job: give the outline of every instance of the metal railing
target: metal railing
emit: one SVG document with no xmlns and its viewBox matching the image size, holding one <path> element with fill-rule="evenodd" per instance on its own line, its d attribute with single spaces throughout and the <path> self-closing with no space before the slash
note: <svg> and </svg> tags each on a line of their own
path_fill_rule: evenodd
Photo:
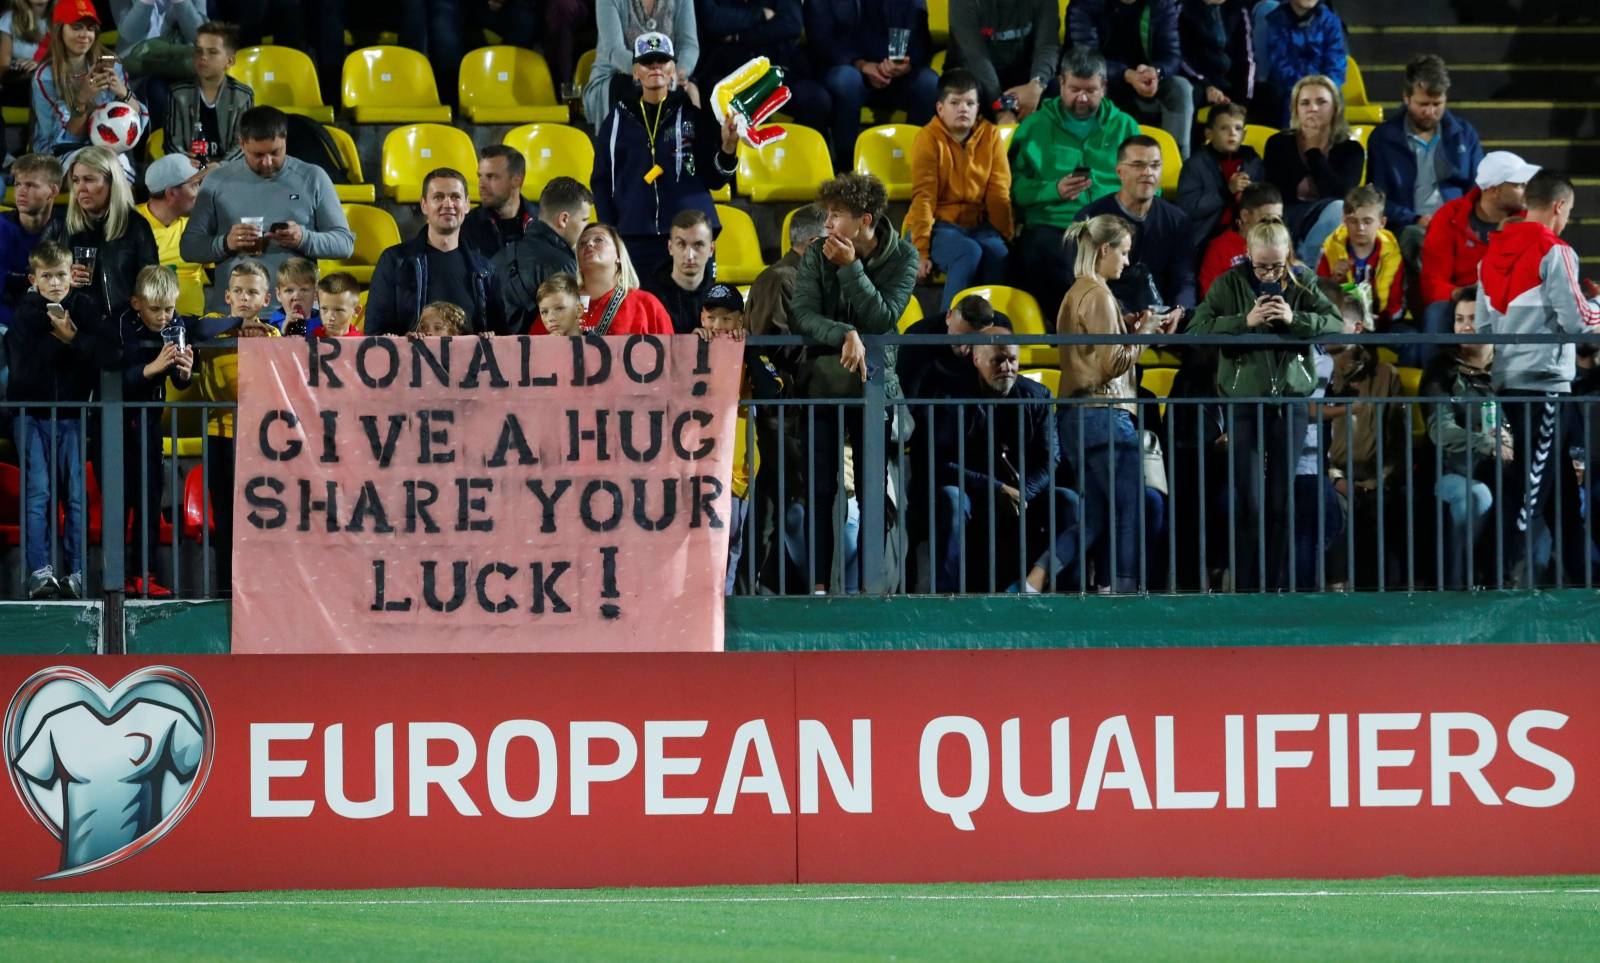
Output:
<svg viewBox="0 0 1600 963">
<path fill-rule="evenodd" d="M 890 336 L 865 338 L 872 376 L 858 398 L 742 400 L 749 477 L 732 581 L 738 594 L 1004 592 L 1042 570 L 1044 592 L 1181 592 L 1366 589 L 1377 591 L 1594 585 L 1596 561 L 1592 450 L 1562 447 L 1544 462 L 1556 477 L 1548 522 L 1523 517 L 1512 447 L 1498 446 L 1461 476 L 1466 495 L 1446 501 L 1436 491 L 1451 458 L 1419 429 L 1445 397 L 1273 398 L 1147 397 L 1124 399 L 1139 444 L 1136 485 L 1123 446 L 1098 442 L 1090 429 L 1107 415 L 1104 400 L 1067 397 L 888 399 L 882 374 L 886 345 L 1137 345 L 1214 349 L 1424 345 L 1600 343 L 1594 336 L 1340 335 L 1305 341 L 1278 336 Z M 225 594 L 228 548 L 214 533 L 213 445 L 202 440 L 211 415 L 232 406 L 208 402 L 122 403 L 119 373 L 103 377 L 101 400 L 78 405 L 0 404 L 0 436 L 13 438 L 15 492 L 0 490 L 0 534 L 10 571 L 0 595 L 26 598 L 31 543 L 43 536 L 57 574 L 71 568 L 62 538 L 71 529 L 71 461 L 81 468 L 86 504 L 98 485 L 98 509 L 85 505 L 84 593 L 119 606 L 126 592 L 149 598 L 148 583 L 128 585 L 153 574 L 181 598 Z M 1600 398 L 1570 396 L 1549 399 L 1499 398 L 1516 439 L 1534 439 L 1545 417 L 1577 439 L 1590 436 Z M 1025 426 L 1024 410 L 1043 407 L 1064 444 L 1034 493 L 1008 509 L 1001 485 L 1037 476 L 1037 425 Z M 26 480 L 41 454 L 51 465 L 50 499 L 62 503 L 29 533 Z M 1347 443 L 1343 465 L 1328 456 L 1337 433 L 1352 439 L 1374 415 L 1373 458 L 1362 461 Z M 45 449 L 15 437 L 23 408 L 51 427 Z M 798 337 L 751 338 L 755 348 L 795 348 Z M 956 449 L 942 451 L 930 441 L 953 421 Z M 132 529 L 127 509 L 138 503 L 154 523 Z M 1162 450 L 1158 470 L 1143 449 L 1146 432 Z M 969 472 L 992 483 L 969 493 L 960 482 Z M 1463 539 L 1452 511 L 1469 508 Z M 1329 468 L 1346 479 L 1341 493 Z M 82 431 L 60 430 L 75 419 Z"/>
</svg>

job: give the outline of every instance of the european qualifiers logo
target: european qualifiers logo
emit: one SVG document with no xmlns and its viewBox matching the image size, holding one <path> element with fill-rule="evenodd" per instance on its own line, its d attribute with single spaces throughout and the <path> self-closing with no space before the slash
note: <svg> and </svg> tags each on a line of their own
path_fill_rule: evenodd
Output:
<svg viewBox="0 0 1600 963">
<path fill-rule="evenodd" d="M 204 788 L 214 757 L 215 725 L 210 705 L 197 682 L 185 672 L 168 666 L 151 666 L 133 672 L 108 688 L 89 672 L 73 666 L 55 666 L 37 672 L 21 685 L 6 710 L 3 733 L 7 769 L 14 789 L 33 817 L 62 844 L 59 868 L 39 879 L 61 879 L 95 871 L 129 858 L 160 840 L 186 815 Z"/>
</svg>

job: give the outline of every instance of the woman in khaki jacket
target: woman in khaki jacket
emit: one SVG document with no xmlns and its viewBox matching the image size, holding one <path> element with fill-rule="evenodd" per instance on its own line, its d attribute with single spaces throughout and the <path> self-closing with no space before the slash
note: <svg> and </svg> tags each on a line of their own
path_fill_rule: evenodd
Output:
<svg viewBox="0 0 1600 963">
<path fill-rule="evenodd" d="M 1061 346 L 1061 392 L 1080 401 L 1058 409 L 1062 460 L 1076 467 L 1083 503 L 1083 539 L 1093 552 L 1096 585 L 1105 591 L 1136 592 L 1139 572 L 1138 516 L 1143 500 L 1142 456 L 1134 419 L 1136 390 L 1135 365 L 1142 345 L 1096 344 Z M 1148 334 L 1161 330 L 1159 319 L 1148 309 L 1131 326 L 1106 282 L 1120 277 L 1127 264 L 1132 237 L 1130 224 L 1116 215 L 1102 215 L 1071 225 L 1065 238 L 1077 245 L 1076 282 L 1061 301 L 1056 325 L 1058 334 Z"/>
</svg>

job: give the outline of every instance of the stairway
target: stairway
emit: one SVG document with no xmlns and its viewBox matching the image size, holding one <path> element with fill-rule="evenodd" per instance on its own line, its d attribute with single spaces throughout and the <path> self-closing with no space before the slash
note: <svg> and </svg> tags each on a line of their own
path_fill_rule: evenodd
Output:
<svg viewBox="0 0 1600 963">
<path fill-rule="evenodd" d="M 1565 235 L 1593 276 L 1600 276 L 1600 72 L 1593 53 L 1600 45 L 1600 6 L 1574 0 L 1359 0 L 1341 0 L 1334 4 L 1349 27 L 1349 49 L 1360 65 L 1367 90 L 1373 102 L 1398 110 L 1406 62 L 1420 53 L 1438 53 L 1451 69 L 1450 109 L 1475 125 L 1487 150 L 1511 150 L 1533 163 L 1565 171 L 1579 186 L 1574 220 Z"/>
</svg>

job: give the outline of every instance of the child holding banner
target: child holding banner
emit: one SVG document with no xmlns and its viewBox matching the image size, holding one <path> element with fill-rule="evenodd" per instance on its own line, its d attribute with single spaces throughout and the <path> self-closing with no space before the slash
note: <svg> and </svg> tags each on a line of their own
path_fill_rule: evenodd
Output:
<svg viewBox="0 0 1600 963">
<path fill-rule="evenodd" d="M 215 529 L 214 550 L 216 556 L 219 588 L 224 593 L 231 591 L 235 426 L 234 405 L 238 400 L 238 366 L 237 347 L 210 347 L 203 350 L 200 383 L 201 398 L 220 405 L 207 410 L 206 463 L 206 486 Z M 235 260 L 228 276 L 225 302 L 232 313 L 229 317 L 210 316 L 197 321 L 196 342 L 219 338 L 280 336 L 278 329 L 260 319 L 269 304 L 271 279 L 262 263 L 254 259 Z"/>
<path fill-rule="evenodd" d="M 359 282 L 349 272 L 337 272 L 328 275 L 317 281 L 319 308 L 319 324 L 309 333 L 313 337 L 363 337 L 361 321 L 363 313 Z"/>
<path fill-rule="evenodd" d="M 755 430 L 748 418 L 748 405 L 740 404 L 735 432 L 729 534 L 729 557 L 724 594 L 732 594 L 739 560 L 742 555 L 744 531 L 749 510 L 749 487 L 760 466 L 755 441 Z M 701 326 L 696 333 L 704 340 L 726 337 L 741 341 L 746 334 L 743 297 L 736 287 L 719 283 L 709 288 L 701 308 Z M 776 399 L 782 395 L 783 383 L 771 361 L 756 348 L 746 346 L 740 394 L 741 401 Z"/>
</svg>

